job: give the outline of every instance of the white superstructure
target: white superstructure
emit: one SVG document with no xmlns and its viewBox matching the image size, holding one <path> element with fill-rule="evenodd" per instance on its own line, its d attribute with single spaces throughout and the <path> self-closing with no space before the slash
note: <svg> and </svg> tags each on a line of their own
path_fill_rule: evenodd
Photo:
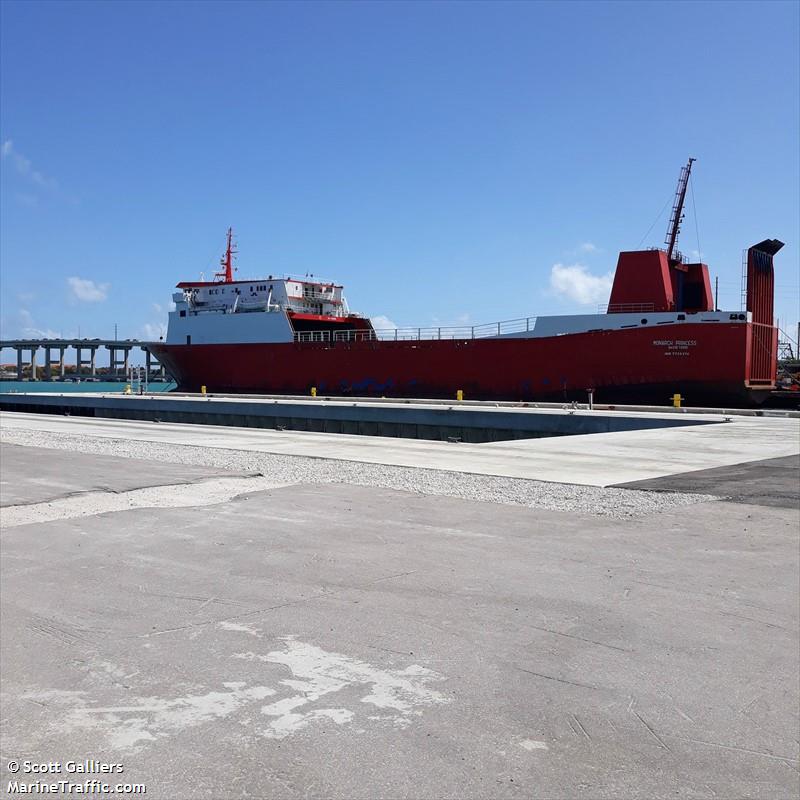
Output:
<svg viewBox="0 0 800 800">
<path fill-rule="evenodd" d="M 178 284 L 179 291 L 172 294 L 177 310 L 186 312 L 183 316 L 211 313 L 233 314 L 237 313 L 290 311 L 321 316 L 337 317 L 347 315 L 346 302 L 342 295 L 342 286 L 329 283 L 270 276 L 265 278 L 227 282 L 187 282 Z"/>
<path fill-rule="evenodd" d="M 270 276 L 260 279 L 226 282 L 189 282 L 178 284 L 178 290 L 173 295 L 175 310 L 170 313 L 167 343 L 174 344 L 243 343 L 292 341 L 294 330 L 288 316 L 318 320 L 321 328 L 327 321 L 337 321 L 349 315 L 341 285 L 325 282 Z"/>
</svg>

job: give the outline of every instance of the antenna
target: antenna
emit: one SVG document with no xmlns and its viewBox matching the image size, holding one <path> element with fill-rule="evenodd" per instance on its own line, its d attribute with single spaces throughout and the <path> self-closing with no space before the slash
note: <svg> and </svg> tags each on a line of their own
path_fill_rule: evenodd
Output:
<svg viewBox="0 0 800 800">
<path fill-rule="evenodd" d="M 215 279 L 220 279 L 220 282 L 230 283 L 233 282 L 233 277 L 232 256 L 237 253 L 232 241 L 233 230 L 230 226 L 227 232 L 227 244 L 225 253 L 221 259 L 220 264 L 225 270 L 214 274 Z"/>
<path fill-rule="evenodd" d="M 681 261 L 682 257 L 675 248 L 680 230 L 680 226 L 684 218 L 683 210 L 688 183 L 693 162 L 697 160 L 690 157 L 686 166 L 682 167 L 677 186 L 675 198 L 665 242 L 667 246 L 667 259 L 670 264 Z"/>
</svg>

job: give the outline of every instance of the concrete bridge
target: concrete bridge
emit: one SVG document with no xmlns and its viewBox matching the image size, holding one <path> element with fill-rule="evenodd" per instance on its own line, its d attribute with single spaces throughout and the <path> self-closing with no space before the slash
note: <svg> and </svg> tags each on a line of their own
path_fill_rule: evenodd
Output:
<svg viewBox="0 0 800 800">
<path fill-rule="evenodd" d="M 22 381 L 26 366 L 31 380 L 38 380 L 37 371 L 37 355 L 39 350 L 44 350 L 44 376 L 46 381 L 52 379 L 54 366 L 61 378 L 65 377 L 65 352 L 72 347 L 76 350 L 76 375 L 84 375 L 95 376 L 97 369 L 97 351 L 103 347 L 109 351 L 109 375 L 126 376 L 130 368 L 130 355 L 132 350 L 139 347 L 145 354 L 145 367 L 148 377 L 165 377 L 165 371 L 163 367 L 151 353 L 148 346 L 153 343 L 133 339 L 119 340 L 89 339 L 15 339 L 13 340 L 0 340 L 0 350 L 8 348 L 16 351 L 17 361 L 17 379 Z M 54 350 L 57 355 L 56 360 L 52 357 Z M 29 354 L 29 358 L 25 359 L 25 354 Z M 83 372 L 84 367 L 89 371 Z"/>
</svg>

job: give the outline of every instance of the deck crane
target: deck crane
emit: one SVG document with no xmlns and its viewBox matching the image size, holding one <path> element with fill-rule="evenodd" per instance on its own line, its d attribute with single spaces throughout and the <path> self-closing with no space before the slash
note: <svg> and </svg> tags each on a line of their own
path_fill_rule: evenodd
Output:
<svg viewBox="0 0 800 800">
<path fill-rule="evenodd" d="M 688 183 L 693 163 L 696 159 L 690 157 L 686 165 L 682 167 L 678 183 L 665 243 L 667 247 L 667 256 L 669 264 L 674 266 L 683 262 L 683 255 L 675 249 L 680 230 L 680 226 L 684 218 L 683 210 Z"/>
</svg>

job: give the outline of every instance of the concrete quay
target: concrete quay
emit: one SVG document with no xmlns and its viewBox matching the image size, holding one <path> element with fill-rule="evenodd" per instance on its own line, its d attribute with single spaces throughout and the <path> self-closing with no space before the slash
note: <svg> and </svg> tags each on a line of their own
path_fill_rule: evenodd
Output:
<svg viewBox="0 0 800 800">
<path fill-rule="evenodd" d="M 145 785 L 150 798 L 716 798 L 794 798 L 800 791 L 799 697 L 798 421 L 750 416 L 710 424 L 471 445 L 359 436 L 3 413 L 0 452 L 0 670 L 2 677 L 1 785 L 41 777 L 8 772 L 9 761 L 38 763 L 96 760 L 123 764 L 123 781 Z M 564 512 L 343 483 L 269 483 L 269 476 L 211 466 L 211 455 L 237 452 L 268 459 L 304 456 L 357 464 L 409 465 L 418 471 L 565 481 L 565 494 L 581 483 L 601 495 L 620 483 L 661 496 L 689 490 L 727 498 L 620 518 L 600 517 L 587 504 Z M 157 446 L 157 459 L 97 454 L 105 447 L 142 455 Z M 210 465 L 176 463 L 186 449 Z"/>
<path fill-rule="evenodd" d="M 317 458 L 594 486 L 608 486 L 800 453 L 800 421 L 794 412 L 779 412 L 781 416 L 734 416 L 729 413 L 673 414 L 661 412 L 625 411 L 620 414 L 614 431 L 471 444 L 384 437 L 228 426 L 127 420 L 26 413 L 1 413 L 0 425 L 4 430 L 27 429 L 50 433 L 69 432 L 87 437 L 116 438 Z M 565 431 L 598 430 L 604 419 L 614 419 L 613 413 L 558 407 L 515 409 L 516 426 L 524 425 L 518 418 L 529 417 L 531 426 Z M 79 395 L 13 395 L 0 395 L 0 407 L 11 398 L 19 399 L 20 407 L 42 396 L 60 412 L 59 404 Z M 109 395 L 115 402 L 134 410 L 144 402 L 159 402 L 159 398 Z M 371 406 L 401 413 L 415 409 L 412 404 L 383 403 Z M 502 407 L 487 408 L 482 404 L 480 413 L 485 417 L 507 413 Z M 285 408 L 296 402 L 304 410 L 292 413 L 305 414 L 309 401 L 282 400 Z M 217 400 L 190 399 L 200 409 L 214 406 Z M 330 401 L 330 405 L 350 408 L 353 404 Z M 264 400 L 263 407 L 269 411 L 275 403 Z M 428 413 L 429 405 L 420 404 L 420 413 Z"/>
<path fill-rule="evenodd" d="M 263 428 L 271 429 L 476 443 L 604 432 L 712 424 L 717 418 L 694 414 L 640 413 L 612 407 L 581 414 L 578 405 L 535 405 L 414 401 L 377 402 L 365 399 L 339 400 L 318 398 L 196 395 L 181 394 L 63 393 L 16 393 L 0 393 L 0 410 L 114 419 L 122 419 Z"/>
</svg>

